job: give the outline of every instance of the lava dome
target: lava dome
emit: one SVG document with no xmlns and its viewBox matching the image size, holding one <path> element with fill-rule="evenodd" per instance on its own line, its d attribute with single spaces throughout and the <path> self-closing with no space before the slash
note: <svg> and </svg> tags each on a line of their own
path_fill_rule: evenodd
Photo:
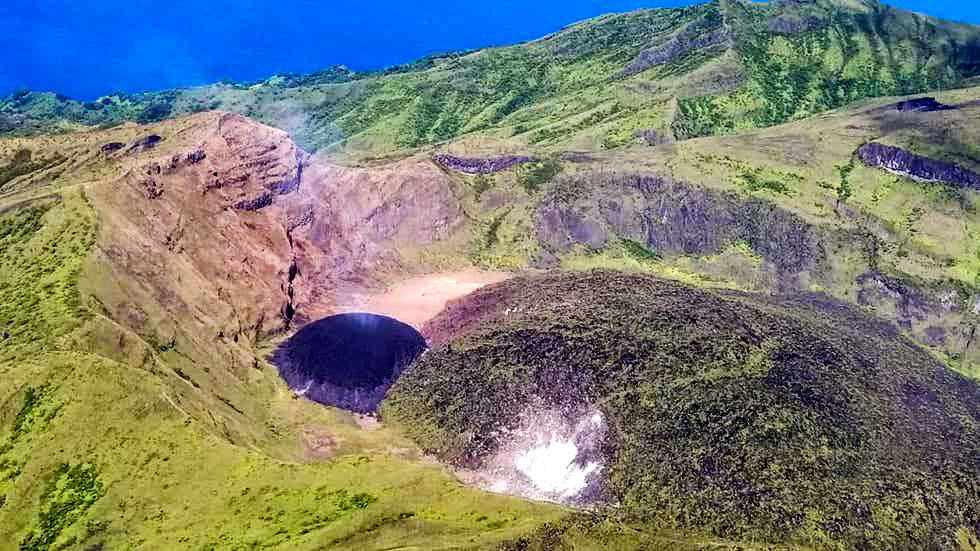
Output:
<svg viewBox="0 0 980 551">
<path fill-rule="evenodd" d="M 407 366 L 425 351 L 426 343 L 422 335 L 411 326 L 390 317 L 363 313 L 349 313 L 328 317 L 307 325 L 280 346 L 271 358 L 290 387 L 301 395 L 320 403 L 362 413 L 373 413 L 389 388 Z"/>
</svg>

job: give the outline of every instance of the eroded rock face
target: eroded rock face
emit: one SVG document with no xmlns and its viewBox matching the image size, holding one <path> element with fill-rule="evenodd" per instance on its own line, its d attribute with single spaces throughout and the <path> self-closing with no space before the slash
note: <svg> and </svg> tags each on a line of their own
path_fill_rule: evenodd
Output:
<svg viewBox="0 0 980 551">
<path fill-rule="evenodd" d="M 972 358 L 977 356 L 976 337 L 977 321 L 969 318 L 980 310 L 980 294 L 966 286 L 952 282 L 941 283 L 925 286 L 877 271 L 870 271 L 859 276 L 856 281 L 858 304 L 869 307 L 893 320 L 899 326 L 922 342 L 960 356 Z"/>
<path fill-rule="evenodd" d="M 129 149 L 130 151 L 151 149 L 164 139 L 160 135 L 152 134 L 139 139 L 132 144 Z"/>
<path fill-rule="evenodd" d="M 807 32 L 822 28 L 827 25 L 827 20 L 818 16 L 810 15 L 802 17 L 784 14 L 773 18 L 769 20 L 769 30 L 776 33 L 793 35 Z M 804 3 L 799 0 L 791 0 L 792 3 Z"/>
<path fill-rule="evenodd" d="M 182 353 L 208 363 L 219 361 L 235 370 L 252 366 L 251 352 L 244 346 L 257 338 L 330 315 L 351 286 L 370 283 L 372 271 L 384 265 L 396 270 L 400 259 L 394 249 L 401 244 L 423 245 L 449 236 L 462 220 L 447 177 L 429 161 L 409 159 L 389 168 L 352 169 L 313 160 L 282 132 L 237 115 L 207 113 L 161 125 L 161 139 L 153 148 L 116 159 L 124 175 L 86 190 L 100 216 L 101 231 L 94 262 L 98 265 L 100 288 L 93 290 L 111 317 L 135 332 L 173 343 Z M 211 358 L 213 339 L 229 340 L 229 358 Z"/>
<path fill-rule="evenodd" d="M 717 253 L 735 241 L 745 241 L 761 256 L 774 264 L 783 272 L 796 273 L 810 269 L 822 262 L 825 255 L 819 232 L 791 213 L 761 199 L 743 199 L 731 193 L 721 193 L 651 175 L 614 175 L 595 173 L 565 179 L 559 183 L 556 192 L 540 203 L 537 212 L 537 233 L 546 249 L 559 253 L 567 252 L 575 243 L 596 249 L 623 238 L 633 240 L 661 254 L 700 255 Z"/>
<path fill-rule="evenodd" d="M 527 156 L 510 155 L 485 158 L 463 158 L 445 154 L 434 156 L 434 160 L 441 165 L 450 169 L 468 174 L 490 174 L 502 171 L 514 166 L 525 163 L 538 161 L 537 157 Z"/>
<path fill-rule="evenodd" d="M 679 32 L 674 37 L 659 45 L 643 51 L 621 72 L 621 76 L 631 76 L 660 65 L 670 63 L 696 51 L 721 45 L 731 42 L 732 38 L 731 31 L 722 24 L 720 20 L 702 18 L 692 23 Z"/>
<path fill-rule="evenodd" d="M 980 190 L 980 174 L 954 164 L 914 154 L 900 148 L 877 143 L 869 143 L 858 149 L 858 156 L 867 165 L 886 169 L 914 179 L 935 182 L 941 182 L 971 189 Z"/>
<path fill-rule="evenodd" d="M 644 130 L 639 130 L 634 133 L 634 137 L 641 138 L 650 146 L 655 146 L 663 144 L 669 141 L 668 137 L 661 131 L 654 129 L 646 129 Z"/>
</svg>

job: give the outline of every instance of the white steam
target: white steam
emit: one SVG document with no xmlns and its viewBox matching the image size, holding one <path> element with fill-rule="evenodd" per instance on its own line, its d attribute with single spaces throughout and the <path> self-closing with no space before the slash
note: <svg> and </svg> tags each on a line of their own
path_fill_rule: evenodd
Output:
<svg viewBox="0 0 980 551">
<path fill-rule="evenodd" d="M 463 477 L 473 484 L 494 492 L 568 504 L 587 504 L 596 500 L 605 459 L 600 449 L 607 429 L 602 413 L 590 407 L 575 413 L 561 413 L 557 411 L 532 408 L 525 412 L 517 429 L 502 431 L 497 435 L 500 443 L 496 452 L 484 461 L 483 467 L 475 471 L 462 473 Z"/>
<path fill-rule="evenodd" d="M 553 494 L 563 497 L 572 497 L 586 488 L 588 476 L 599 468 L 599 463 L 593 461 L 584 466 L 575 465 L 575 461 L 578 456 L 578 448 L 572 441 L 562 440 L 554 433 L 550 443 L 541 447 L 534 448 L 517 457 L 515 463 L 518 470 L 529 478 L 536 489 L 547 494 Z"/>
</svg>

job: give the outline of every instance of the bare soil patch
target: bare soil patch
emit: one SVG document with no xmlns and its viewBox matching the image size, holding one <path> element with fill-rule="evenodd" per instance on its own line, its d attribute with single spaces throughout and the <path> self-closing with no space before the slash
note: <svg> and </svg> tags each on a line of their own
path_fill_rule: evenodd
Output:
<svg viewBox="0 0 980 551">
<path fill-rule="evenodd" d="M 448 301 L 464 296 L 488 284 L 500 282 L 513 277 L 509 273 L 470 269 L 458 271 L 439 273 L 408 279 L 393 285 L 384 293 L 358 296 L 344 309 L 350 311 L 363 311 L 392 317 L 421 330 L 424 324 L 442 311 Z"/>
</svg>

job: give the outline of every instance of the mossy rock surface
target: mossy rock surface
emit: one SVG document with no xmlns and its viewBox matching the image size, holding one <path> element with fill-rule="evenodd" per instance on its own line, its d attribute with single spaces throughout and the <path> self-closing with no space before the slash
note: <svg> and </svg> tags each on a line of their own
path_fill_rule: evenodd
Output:
<svg viewBox="0 0 980 551">
<path fill-rule="evenodd" d="M 661 528 L 707 530 L 719 537 L 809 546 L 820 549 L 953 549 L 958 530 L 980 531 L 980 387 L 952 371 L 886 324 L 855 308 L 817 295 L 778 298 L 696 288 L 644 275 L 599 271 L 526 276 L 487 287 L 451 305 L 425 328 L 434 347 L 401 377 L 381 409 L 388 420 L 403 426 L 414 439 L 449 462 L 473 466 L 503 442 L 498 441 L 529 401 L 540 401 L 561 411 L 584 401 L 601 409 L 614 431 L 605 477 L 618 505 L 615 514 Z"/>
</svg>

